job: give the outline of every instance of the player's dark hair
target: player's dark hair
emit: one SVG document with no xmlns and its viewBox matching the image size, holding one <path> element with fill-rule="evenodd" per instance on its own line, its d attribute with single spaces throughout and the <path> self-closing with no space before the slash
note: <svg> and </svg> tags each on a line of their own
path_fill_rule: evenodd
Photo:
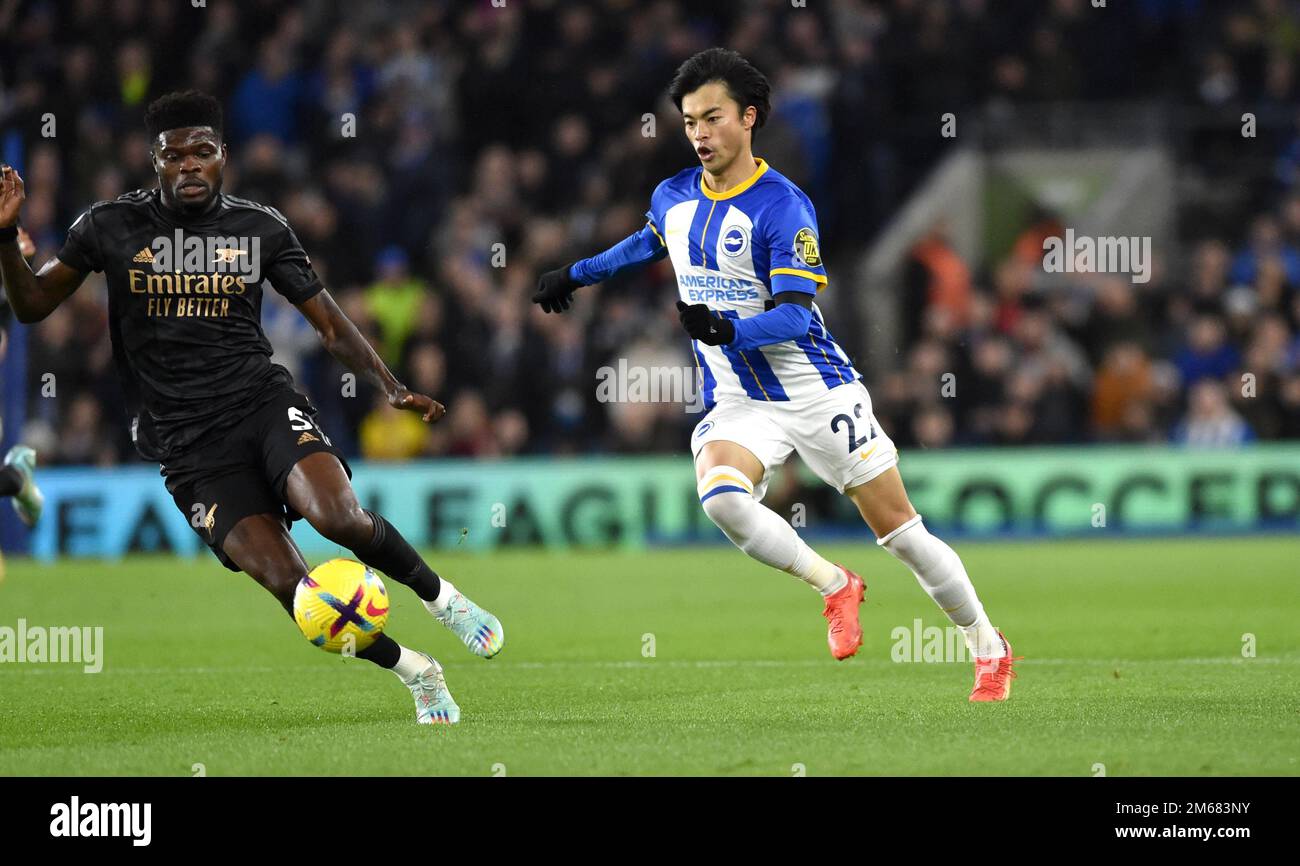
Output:
<svg viewBox="0 0 1300 866">
<path fill-rule="evenodd" d="M 223 134 L 223 112 L 220 102 L 214 97 L 197 89 L 167 93 L 153 101 L 148 107 L 145 114 L 145 123 L 151 141 L 156 140 L 159 134 L 172 129 L 207 126 L 213 128 L 219 140 Z"/>
<path fill-rule="evenodd" d="M 748 106 L 755 106 L 757 114 L 753 130 L 763 126 L 770 112 L 771 87 L 767 78 L 736 51 L 715 47 L 697 53 L 680 65 L 669 87 L 669 96 L 680 112 L 684 97 L 707 83 L 717 81 L 725 84 L 730 97 L 738 103 L 742 114 Z"/>
</svg>

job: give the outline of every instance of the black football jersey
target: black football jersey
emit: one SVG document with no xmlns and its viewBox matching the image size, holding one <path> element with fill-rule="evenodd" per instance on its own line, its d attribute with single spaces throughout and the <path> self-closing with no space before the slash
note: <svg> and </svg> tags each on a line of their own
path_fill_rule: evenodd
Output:
<svg viewBox="0 0 1300 866">
<path fill-rule="evenodd" d="M 114 200 L 94 204 L 75 221 L 57 258 L 81 272 L 104 271 L 108 291 L 110 328 L 114 357 L 133 416 L 132 436 L 142 457 L 164 463 L 237 423 L 293 381 L 286 368 L 271 362 L 272 349 L 260 325 L 263 288 L 267 284 L 298 305 L 323 289 L 309 259 L 283 215 L 268 206 L 222 193 L 203 215 L 190 216 L 163 206 L 158 189 L 130 192 Z"/>
</svg>

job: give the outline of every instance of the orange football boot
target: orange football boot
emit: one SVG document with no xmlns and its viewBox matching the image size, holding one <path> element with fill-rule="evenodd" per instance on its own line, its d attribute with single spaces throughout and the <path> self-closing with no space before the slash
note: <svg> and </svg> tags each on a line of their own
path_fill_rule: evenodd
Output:
<svg viewBox="0 0 1300 866">
<path fill-rule="evenodd" d="M 1011 682 L 1016 676 L 1013 666 L 1015 662 L 1023 659 L 1023 657 L 1014 657 L 1009 643 L 999 629 L 998 634 L 1005 647 L 1005 655 L 999 658 L 977 658 L 975 663 L 976 673 L 975 685 L 969 697 L 971 702 L 990 702 L 1007 700 L 1011 689 Z"/>
<path fill-rule="evenodd" d="M 826 598 L 823 615 L 829 622 L 827 640 L 833 657 L 840 660 L 853 656 L 861 645 L 863 632 L 859 620 L 858 608 L 865 596 L 865 583 L 859 575 L 841 566 L 837 565 L 846 576 L 848 584 Z"/>
</svg>

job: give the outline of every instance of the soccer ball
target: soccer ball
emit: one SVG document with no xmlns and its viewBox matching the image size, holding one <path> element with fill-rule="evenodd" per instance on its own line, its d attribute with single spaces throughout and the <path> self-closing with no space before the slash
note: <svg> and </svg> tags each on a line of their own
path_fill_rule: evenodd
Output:
<svg viewBox="0 0 1300 866">
<path fill-rule="evenodd" d="M 360 562 L 347 559 L 333 559 L 318 566 L 300 581 L 295 591 L 293 609 L 295 621 L 304 635 L 312 644 L 334 653 L 361 651 L 373 644 L 386 625 L 390 604 L 384 584 L 375 572 Z"/>
</svg>

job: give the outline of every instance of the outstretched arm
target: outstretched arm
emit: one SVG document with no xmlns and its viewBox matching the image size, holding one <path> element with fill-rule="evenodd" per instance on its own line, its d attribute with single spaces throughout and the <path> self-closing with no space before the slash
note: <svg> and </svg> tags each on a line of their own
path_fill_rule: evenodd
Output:
<svg viewBox="0 0 1300 866">
<path fill-rule="evenodd" d="M 437 422 L 445 413 L 445 406 L 428 396 L 412 392 L 399 382 L 365 338 L 341 310 L 327 291 L 323 289 L 296 307 L 315 329 L 327 351 L 352 371 L 384 392 L 391 407 L 419 412 L 425 422 Z"/>
<path fill-rule="evenodd" d="M 8 165 L 0 167 L 0 276 L 15 317 L 22 323 L 38 322 L 46 317 L 84 281 L 85 273 L 69 266 L 55 257 L 46 263 L 38 273 L 33 273 L 19 245 L 17 225 L 22 204 L 25 199 L 25 186 L 17 171 Z"/>
<path fill-rule="evenodd" d="M 581 285 L 589 285 L 604 281 L 624 270 L 644 265 L 667 256 L 667 248 L 652 225 L 648 223 L 643 228 L 604 252 L 577 262 L 570 267 L 570 274 Z"/>
<path fill-rule="evenodd" d="M 667 256 L 667 248 L 652 224 L 648 223 L 645 227 L 604 252 L 542 275 L 532 301 L 540 304 L 545 312 L 559 312 L 568 308 L 572 299 L 572 293 L 576 288 L 604 281 L 624 270 L 644 265 Z"/>
</svg>

